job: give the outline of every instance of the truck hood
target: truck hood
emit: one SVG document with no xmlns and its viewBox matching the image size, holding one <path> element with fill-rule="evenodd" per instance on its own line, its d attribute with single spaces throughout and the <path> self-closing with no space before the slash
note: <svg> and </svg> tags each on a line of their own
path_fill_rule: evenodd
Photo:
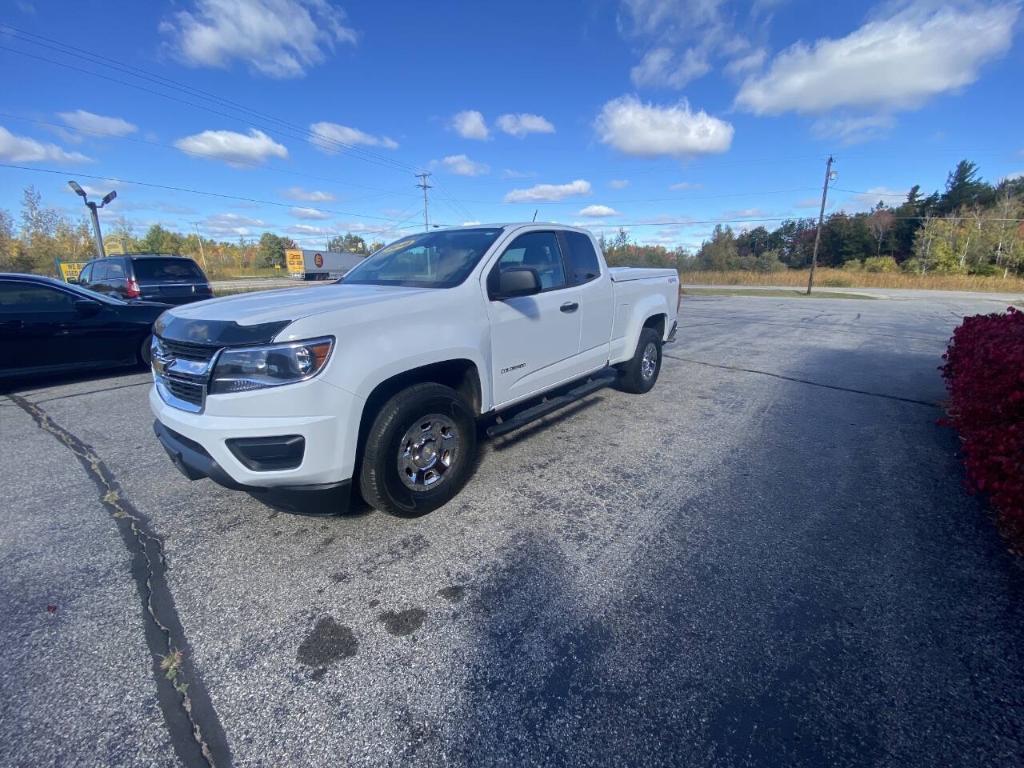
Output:
<svg viewBox="0 0 1024 768">
<path fill-rule="evenodd" d="M 184 320 L 215 321 L 227 321 L 242 325 L 256 325 L 284 321 L 293 321 L 302 317 L 358 307 L 370 303 L 393 301 L 421 293 L 426 289 L 368 285 L 347 285 L 342 283 L 304 288 L 291 288 L 269 291 L 261 291 L 197 302 L 172 309 L 168 314 Z"/>
<path fill-rule="evenodd" d="M 271 341 L 291 323 L 301 318 L 357 308 L 369 304 L 380 305 L 424 293 L 426 289 L 384 286 L 332 284 L 331 285 L 256 292 L 198 302 L 171 309 L 161 315 L 154 327 L 156 334 L 162 338 L 206 345 L 267 343 Z"/>
</svg>

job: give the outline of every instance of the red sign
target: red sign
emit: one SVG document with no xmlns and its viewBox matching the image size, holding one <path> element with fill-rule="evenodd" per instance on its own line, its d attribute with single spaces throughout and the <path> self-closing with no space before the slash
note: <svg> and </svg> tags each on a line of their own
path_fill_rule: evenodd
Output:
<svg viewBox="0 0 1024 768">
<path fill-rule="evenodd" d="M 323 268 L 323 256 L 319 253 L 314 254 L 314 263 L 317 268 Z"/>
</svg>

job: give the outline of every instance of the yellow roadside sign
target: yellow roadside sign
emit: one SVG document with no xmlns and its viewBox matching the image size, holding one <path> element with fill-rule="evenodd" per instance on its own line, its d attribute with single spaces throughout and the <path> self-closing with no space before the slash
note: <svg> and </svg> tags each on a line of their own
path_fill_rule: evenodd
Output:
<svg viewBox="0 0 1024 768">
<path fill-rule="evenodd" d="M 290 274 L 304 274 L 305 268 L 303 253 L 301 249 L 286 249 L 285 252 L 287 268 Z"/>
<path fill-rule="evenodd" d="M 61 278 L 66 282 L 70 282 L 79 278 L 81 271 L 88 262 L 86 261 L 65 261 L 57 260 L 57 265 Z"/>
</svg>

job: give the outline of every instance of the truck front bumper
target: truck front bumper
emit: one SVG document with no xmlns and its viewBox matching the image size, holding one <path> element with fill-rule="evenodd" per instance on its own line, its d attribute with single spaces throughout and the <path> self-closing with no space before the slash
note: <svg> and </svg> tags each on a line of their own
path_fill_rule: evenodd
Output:
<svg viewBox="0 0 1024 768">
<path fill-rule="evenodd" d="M 343 514 L 348 511 L 351 499 L 351 480 L 325 484 L 263 487 L 242 484 L 232 478 L 202 446 L 166 427 L 158 421 L 153 421 L 154 432 L 173 463 L 185 477 L 192 481 L 207 478 L 229 489 L 247 492 L 266 504 L 299 514 L 322 515 Z"/>
<path fill-rule="evenodd" d="M 176 467 L 191 480 L 208 478 L 225 487 L 246 492 L 272 506 L 309 514 L 341 513 L 347 509 L 355 460 L 356 436 L 362 409 L 362 400 L 330 384 L 316 379 L 294 385 L 225 396 L 207 397 L 203 413 L 191 413 L 167 404 L 153 386 L 148 397 L 155 417 L 154 432 Z M 255 459 L 239 447 L 277 439 L 290 445 L 291 461 Z"/>
</svg>

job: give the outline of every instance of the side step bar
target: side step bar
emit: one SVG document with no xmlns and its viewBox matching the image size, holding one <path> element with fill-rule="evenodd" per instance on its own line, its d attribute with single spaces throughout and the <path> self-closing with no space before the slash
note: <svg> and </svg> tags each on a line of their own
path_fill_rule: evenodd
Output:
<svg viewBox="0 0 1024 768">
<path fill-rule="evenodd" d="M 564 407 L 611 384 L 615 381 L 617 373 L 614 369 L 607 369 L 589 378 L 563 394 L 545 399 L 540 403 L 524 410 L 487 428 L 486 435 L 492 438 L 509 433 Z"/>
</svg>

